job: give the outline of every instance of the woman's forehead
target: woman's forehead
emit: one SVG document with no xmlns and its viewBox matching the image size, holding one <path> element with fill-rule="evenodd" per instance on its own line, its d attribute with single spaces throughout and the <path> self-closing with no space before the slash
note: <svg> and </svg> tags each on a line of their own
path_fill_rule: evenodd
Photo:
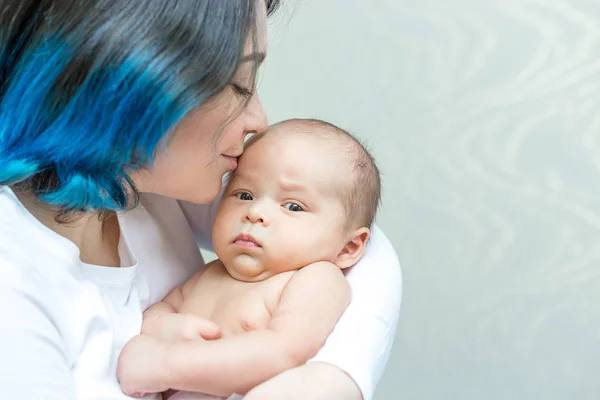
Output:
<svg viewBox="0 0 600 400">
<path fill-rule="evenodd" d="M 248 55 L 254 53 L 260 53 L 266 55 L 268 42 L 267 35 L 267 16 L 266 1 L 257 1 L 256 4 L 257 8 L 255 24 L 256 22 L 254 37 L 249 38 L 246 44 L 245 55 Z"/>
</svg>

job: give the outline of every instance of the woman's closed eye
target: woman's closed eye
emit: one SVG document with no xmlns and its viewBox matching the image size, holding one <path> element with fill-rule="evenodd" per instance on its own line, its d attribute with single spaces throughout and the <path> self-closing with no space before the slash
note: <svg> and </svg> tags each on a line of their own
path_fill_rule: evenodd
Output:
<svg viewBox="0 0 600 400">
<path fill-rule="evenodd" d="M 245 201 L 249 201 L 253 200 L 253 198 L 251 194 L 247 192 L 238 192 L 240 193 L 236 193 L 236 197 L 241 200 Z"/>
<path fill-rule="evenodd" d="M 285 204 L 284 203 L 283 207 L 288 210 L 294 212 L 301 212 L 305 210 L 298 204 L 291 202 L 289 202 Z"/>
<path fill-rule="evenodd" d="M 232 87 L 235 92 L 245 98 L 250 98 L 253 96 L 253 92 L 250 90 L 237 84 L 231 84 Z"/>
</svg>

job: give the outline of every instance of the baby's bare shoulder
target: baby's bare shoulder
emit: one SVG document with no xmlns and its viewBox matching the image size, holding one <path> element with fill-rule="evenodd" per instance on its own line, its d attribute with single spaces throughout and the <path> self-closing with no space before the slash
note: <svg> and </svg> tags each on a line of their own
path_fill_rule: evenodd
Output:
<svg viewBox="0 0 600 400">
<path fill-rule="evenodd" d="M 291 271 L 280 273 L 268 279 L 265 283 L 264 291 L 265 301 L 265 305 L 271 314 L 272 314 L 279 303 L 282 294 L 285 288 L 289 282 L 298 271 L 296 269 L 295 271 Z"/>
<path fill-rule="evenodd" d="M 222 275 L 227 272 L 219 259 L 217 259 L 202 267 L 187 281 L 183 286 L 182 291 L 185 299 L 196 292 L 198 287 L 204 286 L 206 282 L 214 281 L 218 279 L 222 279 Z"/>
</svg>

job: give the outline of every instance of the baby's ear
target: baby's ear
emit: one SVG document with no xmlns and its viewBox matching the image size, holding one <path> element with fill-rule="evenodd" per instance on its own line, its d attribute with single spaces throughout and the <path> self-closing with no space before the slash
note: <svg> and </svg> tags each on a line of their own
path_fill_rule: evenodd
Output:
<svg viewBox="0 0 600 400">
<path fill-rule="evenodd" d="M 335 264 L 342 269 L 350 267 L 357 263 L 364 251 L 371 231 L 365 227 L 357 229 L 349 234 L 346 243 L 338 255 L 337 255 Z"/>
</svg>

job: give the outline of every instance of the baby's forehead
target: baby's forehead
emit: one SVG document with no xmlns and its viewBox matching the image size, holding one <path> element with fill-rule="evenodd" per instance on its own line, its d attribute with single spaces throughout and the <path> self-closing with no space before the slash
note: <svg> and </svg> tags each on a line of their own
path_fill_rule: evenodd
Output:
<svg viewBox="0 0 600 400">
<path fill-rule="evenodd" d="M 238 172 L 251 175 L 255 173 L 254 169 L 265 168 L 272 165 L 267 171 L 270 176 L 272 171 L 283 183 L 300 179 L 306 184 L 314 185 L 318 189 L 327 191 L 333 187 L 337 187 L 342 182 L 347 182 L 352 169 L 350 159 L 339 145 L 326 138 L 322 138 L 317 135 L 309 135 L 293 133 L 288 135 L 285 131 L 277 130 L 264 133 L 251 139 L 239 165 Z"/>
<path fill-rule="evenodd" d="M 302 137 L 308 139 L 312 138 L 316 140 L 327 140 L 337 136 L 338 138 L 341 130 L 333 125 L 321 121 L 298 119 L 292 119 L 276 123 L 268 127 L 266 134 L 284 135 L 289 137 L 293 136 Z"/>
<path fill-rule="evenodd" d="M 340 173 L 350 173 L 353 168 L 354 161 L 352 155 L 355 151 L 354 144 L 347 135 L 340 134 L 328 127 L 292 120 L 273 125 L 265 132 L 252 138 L 247 144 L 249 151 L 256 143 L 258 152 L 264 151 L 264 146 L 275 150 L 276 154 L 283 156 L 286 150 L 295 153 L 304 153 L 302 157 L 294 157 L 293 161 L 301 165 L 310 163 L 318 168 L 335 165 Z"/>
<path fill-rule="evenodd" d="M 325 125 L 301 121 L 291 120 L 278 123 L 269 127 L 267 131 L 261 134 L 257 135 L 248 142 L 249 146 L 254 141 L 262 141 L 281 146 L 302 143 L 310 145 L 315 152 L 321 151 L 330 156 L 346 154 L 351 148 L 352 144 L 347 135 L 339 133 L 340 129 Z M 349 160 L 339 160 L 344 163 L 349 163 Z M 327 161 L 326 157 L 323 162 Z"/>
</svg>

